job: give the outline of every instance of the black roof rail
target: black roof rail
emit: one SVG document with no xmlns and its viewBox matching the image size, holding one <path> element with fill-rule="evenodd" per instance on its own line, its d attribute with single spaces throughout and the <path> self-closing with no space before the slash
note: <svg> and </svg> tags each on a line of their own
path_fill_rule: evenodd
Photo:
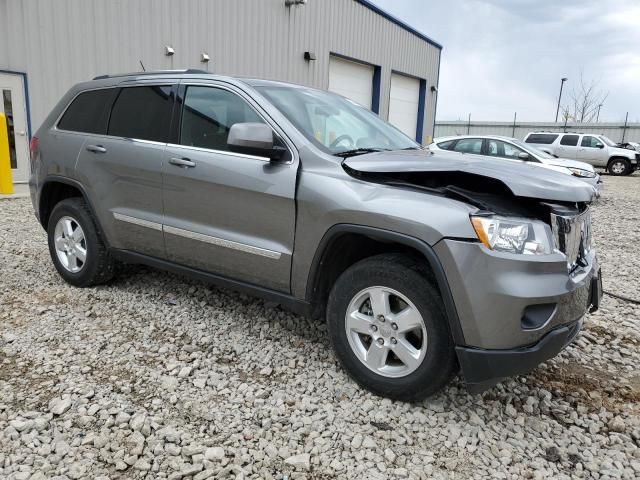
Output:
<svg viewBox="0 0 640 480">
<path fill-rule="evenodd" d="M 110 75 L 100 75 L 93 78 L 93 80 L 100 80 L 104 79 L 121 77 L 130 76 L 139 76 L 150 75 L 179 73 L 180 74 L 208 74 L 213 73 L 204 70 L 198 69 L 184 69 L 182 70 L 163 70 L 151 71 L 137 72 L 125 73 Z"/>
</svg>

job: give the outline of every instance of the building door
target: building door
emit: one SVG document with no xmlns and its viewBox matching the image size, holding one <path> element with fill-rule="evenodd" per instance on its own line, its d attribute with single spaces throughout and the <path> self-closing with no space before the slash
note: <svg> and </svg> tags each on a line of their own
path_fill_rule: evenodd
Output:
<svg viewBox="0 0 640 480">
<path fill-rule="evenodd" d="M 329 66 L 329 91 L 336 93 L 352 100 L 368 109 L 372 109 L 374 67 L 333 56 L 331 56 Z"/>
<path fill-rule="evenodd" d="M 30 174 L 29 149 L 29 137 L 27 125 L 26 104 L 25 100 L 23 79 L 22 75 L 0 73 L 0 113 L 5 114 L 8 133 L 12 179 L 14 183 L 27 182 Z"/>
<path fill-rule="evenodd" d="M 420 80 L 418 79 L 399 74 L 393 73 L 391 77 L 389 111 L 389 122 L 411 138 L 415 139 L 418 131 L 417 125 L 420 107 Z M 418 141 L 423 140 L 419 138 Z"/>
</svg>

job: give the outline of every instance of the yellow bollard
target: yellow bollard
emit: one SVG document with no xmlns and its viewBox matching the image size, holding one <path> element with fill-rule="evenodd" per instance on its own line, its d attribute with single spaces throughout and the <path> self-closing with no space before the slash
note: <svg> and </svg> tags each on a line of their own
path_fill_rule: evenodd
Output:
<svg viewBox="0 0 640 480">
<path fill-rule="evenodd" d="M 7 123 L 5 115 L 0 113 L 0 194 L 12 194 L 13 192 L 11 173 L 10 154 L 8 136 Z"/>
</svg>

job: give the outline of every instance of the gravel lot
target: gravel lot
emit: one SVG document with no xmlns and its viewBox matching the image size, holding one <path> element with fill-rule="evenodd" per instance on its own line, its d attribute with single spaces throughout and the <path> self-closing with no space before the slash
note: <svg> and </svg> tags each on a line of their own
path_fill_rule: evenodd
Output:
<svg viewBox="0 0 640 480">
<path fill-rule="evenodd" d="M 339 368 L 329 346 L 324 325 L 288 313 L 256 299 L 146 268 L 130 266 L 106 287 L 82 290 L 67 286 L 56 273 L 49 259 L 45 235 L 33 216 L 29 199 L 0 200 L 0 479 L 85 478 L 310 478 L 535 478 L 640 478 L 640 306 L 606 296 L 601 310 L 587 318 L 582 336 L 560 356 L 529 375 L 509 380 L 482 395 L 468 396 L 460 380 L 422 404 L 404 404 L 378 398 L 355 386 Z M 606 191 L 594 212 L 595 232 L 603 268 L 605 290 L 640 299 L 640 174 L 627 178 L 605 177 Z"/>
</svg>

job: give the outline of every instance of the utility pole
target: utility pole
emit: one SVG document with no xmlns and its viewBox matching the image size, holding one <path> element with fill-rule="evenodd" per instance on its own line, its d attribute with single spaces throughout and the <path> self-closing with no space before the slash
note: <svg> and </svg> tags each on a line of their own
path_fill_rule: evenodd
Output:
<svg viewBox="0 0 640 480">
<path fill-rule="evenodd" d="M 596 123 L 598 123 L 599 119 L 600 110 L 603 105 L 602 103 L 598 105 L 597 115 L 596 119 Z"/>
<path fill-rule="evenodd" d="M 469 113 L 468 116 L 467 133 L 468 134 L 470 134 L 471 120 L 471 113 Z"/>
<path fill-rule="evenodd" d="M 512 137 L 515 138 L 516 120 L 517 116 L 517 112 L 514 112 L 513 126 L 512 129 Z"/>
<path fill-rule="evenodd" d="M 625 137 L 628 121 L 628 113 L 627 111 L 625 121 L 622 134 L 622 138 L 621 143 L 624 143 L 625 139 Z"/>
<path fill-rule="evenodd" d="M 563 87 L 564 82 L 568 80 L 568 78 L 564 77 L 562 78 L 561 79 L 561 83 L 559 96 L 558 101 L 557 110 L 555 119 L 555 123 L 557 123 L 558 119 L 559 112 L 562 95 Z"/>
</svg>

